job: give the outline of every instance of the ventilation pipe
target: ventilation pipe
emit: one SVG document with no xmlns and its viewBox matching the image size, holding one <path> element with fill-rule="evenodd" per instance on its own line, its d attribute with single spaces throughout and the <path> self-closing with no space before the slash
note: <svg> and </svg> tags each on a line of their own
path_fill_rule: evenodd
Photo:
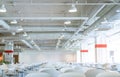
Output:
<svg viewBox="0 0 120 77">
<path fill-rule="evenodd" d="M 5 21 L 1 20 L 0 21 L 0 26 L 1 26 L 6 29 L 9 30 L 10 28 L 10 27 Z"/>
</svg>

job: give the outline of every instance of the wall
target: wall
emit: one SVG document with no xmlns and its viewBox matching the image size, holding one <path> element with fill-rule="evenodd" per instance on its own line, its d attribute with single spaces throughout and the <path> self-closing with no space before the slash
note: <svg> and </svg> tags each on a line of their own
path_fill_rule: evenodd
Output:
<svg viewBox="0 0 120 77">
<path fill-rule="evenodd" d="M 42 52 L 38 51 L 39 52 L 35 51 L 31 51 L 25 50 L 25 51 L 20 53 L 19 55 L 19 59 L 20 63 L 29 63 L 27 64 L 34 63 L 38 63 L 42 61 L 55 62 L 76 62 L 76 52 L 66 51 L 46 51 Z"/>
</svg>

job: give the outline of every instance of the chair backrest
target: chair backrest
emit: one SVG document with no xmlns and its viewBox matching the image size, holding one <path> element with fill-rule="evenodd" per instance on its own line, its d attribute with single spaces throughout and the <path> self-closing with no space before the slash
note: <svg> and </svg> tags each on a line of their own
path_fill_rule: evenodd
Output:
<svg viewBox="0 0 120 77">
<path fill-rule="evenodd" d="M 31 73 L 25 76 L 26 77 L 51 77 L 49 74 L 45 73 Z"/>
<path fill-rule="evenodd" d="M 97 77 L 120 77 L 120 74 L 117 72 L 103 72 L 105 73 L 101 73 L 96 76 Z"/>
<path fill-rule="evenodd" d="M 65 67 L 61 69 L 60 72 L 64 73 L 67 72 L 65 73 L 69 72 L 73 72 L 75 70 L 73 68 L 69 67 Z"/>
<path fill-rule="evenodd" d="M 96 77 L 96 75 L 102 72 L 106 72 L 104 70 L 100 69 L 91 69 L 89 70 L 85 73 L 86 77 Z"/>
<path fill-rule="evenodd" d="M 49 73 L 47 74 L 51 75 L 51 77 L 56 77 L 60 74 L 59 73 L 56 69 L 51 68 L 48 68 L 39 70 L 40 72 Z"/>
<path fill-rule="evenodd" d="M 77 72 L 70 72 L 68 73 L 64 73 L 59 75 L 58 77 L 85 77 L 85 75 L 83 74 L 81 74 Z"/>
</svg>

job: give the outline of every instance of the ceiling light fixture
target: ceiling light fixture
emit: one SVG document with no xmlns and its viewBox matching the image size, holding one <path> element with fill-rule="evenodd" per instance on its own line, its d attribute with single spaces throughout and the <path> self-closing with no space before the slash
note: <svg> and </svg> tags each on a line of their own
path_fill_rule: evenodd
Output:
<svg viewBox="0 0 120 77">
<path fill-rule="evenodd" d="M 27 36 L 27 34 L 28 33 L 24 32 L 23 36 Z"/>
<path fill-rule="evenodd" d="M 75 5 L 76 4 L 72 4 L 71 9 L 70 7 L 69 12 L 73 13 L 71 12 L 77 12 L 77 9 Z"/>
<path fill-rule="evenodd" d="M 65 21 L 64 24 L 67 25 L 71 24 L 71 21 Z"/>
<path fill-rule="evenodd" d="M 16 35 L 16 33 L 14 32 L 12 32 L 12 35 Z"/>
<path fill-rule="evenodd" d="M 7 9 L 6 9 L 4 4 L 2 4 L 0 8 L 0 12 L 4 12 L 3 13 L 7 12 Z"/>
<path fill-rule="evenodd" d="M 17 24 L 17 21 L 15 20 L 13 20 L 9 23 L 13 24 Z"/>
<path fill-rule="evenodd" d="M 120 13 L 120 10 L 116 10 L 116 13 Z"/>
<path fill-rule="evenodd" d="M 23 31 L 23 30 L 22 26 L 19 26 L 17 30 L 17 32 L 19 32 Z"/>
</svg>

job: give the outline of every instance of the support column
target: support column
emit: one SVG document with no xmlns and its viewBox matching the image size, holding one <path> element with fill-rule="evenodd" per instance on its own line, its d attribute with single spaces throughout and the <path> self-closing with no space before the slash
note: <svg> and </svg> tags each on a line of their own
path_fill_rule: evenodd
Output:
<svg viewBox="0 0 120 77">
<path fill-rule="evenodd" d="M 13 62 L 13 55 L 14 45 L 13 41 L 8 41 L 10 42 L 6 42 L 5 45 L 5 49 L 4 53 L 5 51 L 4 56 L 4 62 L 7 64 L 12 64 Z"/>
<path fill-rule="evenodd" d="M 87 60 L 88 56 L 88 52 L 87 54 L 88 50 L 88 44 L 86 43 L 82 44 L 81 43 L 81 48 L 80 53 L 81 51 L 81 61 L 84 63 L 86 63 L 88 59 Z"/>
<path fill-rule="evenodd" d="M 101 31 L 101 34 L 98 34 L 100 35 L 95 38 L 95 62 L 97 63 L 101 63 L 99 64 L 103 63 L 107 63 L 107 48 L 106 37 Z"/>
</svg>

